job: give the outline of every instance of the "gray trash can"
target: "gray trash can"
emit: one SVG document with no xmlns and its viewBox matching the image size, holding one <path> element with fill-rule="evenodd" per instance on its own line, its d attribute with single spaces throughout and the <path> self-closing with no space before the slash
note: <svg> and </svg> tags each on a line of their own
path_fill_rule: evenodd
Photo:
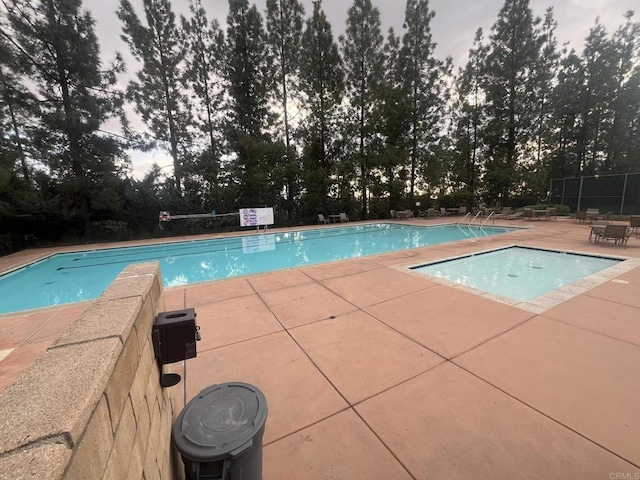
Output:
<svg viewBox="0 0 640 480">
<path fill-rule="evenodd" d="M 256 387 L 242 382 L 231 382 L 208 387 L 187 403 L 174 424 L 172 434 L 185 466 L 185 475 L 187 480 L 240 480 L 260 480 L 262 476 L 262 439 L 268 411 L 265 395 Z"/>
</svg>

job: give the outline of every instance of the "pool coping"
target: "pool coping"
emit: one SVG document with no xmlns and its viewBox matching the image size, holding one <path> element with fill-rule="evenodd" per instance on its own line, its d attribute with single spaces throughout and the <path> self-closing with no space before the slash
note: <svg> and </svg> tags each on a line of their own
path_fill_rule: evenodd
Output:
<svg viewBox="0 0 640 480">
<path fill-rule="evenodd" d="M 533 247 L 516 243 L 489 248 L 459 255 L 455 255 L 410 265 L 396 266 L 399 271 L 423 278 L 427 278 L 433 282 L 464 291 L 535 314 L 540 314 L 623 274 L 640 266 L 640 258 L 617 255 L 603 255 L 587 253 L 575 250 L 564 250 L 540 247 Z M 538 250 L 557 253 L 565 253 L 577 255 L 620 260 L 620 262 L 579 280 L 563 286 L 527 301 L 520 301 L 506 297 L 452 281 L 437 277 L 419 273 L 415 270 L 421 267 L 512 248 L 514 247 Z"/>
</svg>

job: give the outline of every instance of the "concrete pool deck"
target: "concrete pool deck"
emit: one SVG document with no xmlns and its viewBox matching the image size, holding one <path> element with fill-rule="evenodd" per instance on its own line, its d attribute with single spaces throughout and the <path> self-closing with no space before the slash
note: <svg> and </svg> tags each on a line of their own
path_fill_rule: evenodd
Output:
<svg viewBox="0 0 640 480">
<path fill-rule="evenodd" d="M 202 335 L 197 357 L 186 362 L 187 372 L 181 384 L 187 402 L 203 388 L 216 383 L 241 380 L 258 386 L 266 396 L 270 407 L 264 438 L 264 479 L 398 479 L 537 478 L 615 479 L 640 478 L 640 239 L 630 238 L 625 250 L 610 243 L 588 243 L 590 227 L 567 220 L 530 222 L 519 220 L 495 224 L 532 228 L 503 235 L 165 290 L 167 310 L 195 307 Z M 402 267 L 512 244 L 632 258 L 628 269 L 592 283 L 563 302 L 532 312 L 403 271 Z M 15 379 L 91 302 L 0 317 L 0 391 Z M 0 271 L 10 269 L 46 252 L 40 249 L 0 258 Z M 411 219 L 398 223 L 435 224 L 443 220 Z"/>
</svg>

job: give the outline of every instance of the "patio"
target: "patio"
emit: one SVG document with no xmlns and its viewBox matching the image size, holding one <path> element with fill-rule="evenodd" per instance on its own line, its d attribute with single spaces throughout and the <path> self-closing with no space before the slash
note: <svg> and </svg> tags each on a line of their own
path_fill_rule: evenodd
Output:
<svg viewBox="0 0 640 480">
<path fill-rule="evenodd" d="M 165 290 L 167 310 L 195 307 L 202 336 L 197 357 L 186 362 L 187 372 L 179 388 L 184 388 L 186 402 L 208 385 L 239 380 L 257 385 L 267 397 L 269 410 L 264 438 L 264 479 L 373 479 L 564 478 L 589 479 L 640 478 L 640 408 L 640 260 L 633 260 L 633 268 L 612 278 L 601 278 L 592 289 L 577 289 L 575 296 L 553 307 L 532 312 L 405 272 L 404 266 L 510 244 L 640 258 L 640 239 L 630 238 L 626 248 L 588 242 L 590 227 L 561 219 L 557 222 L 503 222 L 508 226 L 532 226 L 514 233 L 333 263 Z M 51 308 L 23 314 L 0 316 L 0 392 L 88 306 L 89 302 L 66 307 Z M 0 259 L 0 269 L 5 270 L 40 251 Z M 418 217 L 404 222 L 419 224 L 443 223 Z"/>
</svg>

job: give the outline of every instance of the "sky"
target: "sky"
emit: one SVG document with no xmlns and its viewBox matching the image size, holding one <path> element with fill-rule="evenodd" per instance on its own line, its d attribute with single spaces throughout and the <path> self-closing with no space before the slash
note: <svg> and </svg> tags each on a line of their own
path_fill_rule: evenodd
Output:
<svg viewBox="0 0 640 480">
<path fill-rule="evenodd" d="M 433 55 L 442 60 L 451 55 L 454 65 L 454 72 L 465 65 L 468 51 L 472 45 L 474 36 L 478 26 L 483 28 L 486 40 L 505 0 L 430 0 L 430 8 L 436 13 L 431 25 L 433 40 L 437 45 Z M 598 18 L 611 35 L 623 22 L 624 13 L 638 7 L 637 0 L 529 0 L 534 15 L 542 17 L 548 7 L 552 7 L 558 25 L 556 32 L 559 47 L 568 42 L 569 46 L 581 53 L 586 37 Z M 133 76 L 138 67 L 128 53 L 128 48 L 120 38 L 121 25 L 116 13 L 119 3 L 113 0 L 84 0 L 84 8 L 90 11 L 96 22 L 96 30 L 104 60 L 112 59 L 115 51 L 120 52 L 128 66 L 128 75 Z M 394 28 L 397 35 L 402 35 L 405 0 L 371 0 L 380 12 L 383 34 L 386 39 L 389 28 Z M 133 164 L 134 177 L 141 178 L 149 169 L 153 163 L 167 167 L 167 174 L 171 173 L 171 159 L 164 151 L 146 153 L 130 152 Z M 348 8 L 353 4 L 352 0 L 323 0 L 322 6 L 332 27 L 335 38 L 344 31 Z M 221 26 L 225 29 L 228 10 L 228 0 L 201 0 L 210 19 L 216 18 Z M 176 15 L 189 15 L 188 0 L 173 0 L 172 4 Z M 301 0 L 307 17 L 313 10 L 313 0 Z M 144 126 L 136 119 L 132 109 L 128 109 L 133 126 L 143 131 Z M 265 9 L 266 0 L 250 0 L 262 14 Z M 142 16 L 142 0 L 130 0 L 134 6 L 141 8 L 138 15 Z M 105 130 L 119 133 L 117 125 L 105 125 Z M 640 13 L 636 12 L 636 22 Z"/>
</svg>

